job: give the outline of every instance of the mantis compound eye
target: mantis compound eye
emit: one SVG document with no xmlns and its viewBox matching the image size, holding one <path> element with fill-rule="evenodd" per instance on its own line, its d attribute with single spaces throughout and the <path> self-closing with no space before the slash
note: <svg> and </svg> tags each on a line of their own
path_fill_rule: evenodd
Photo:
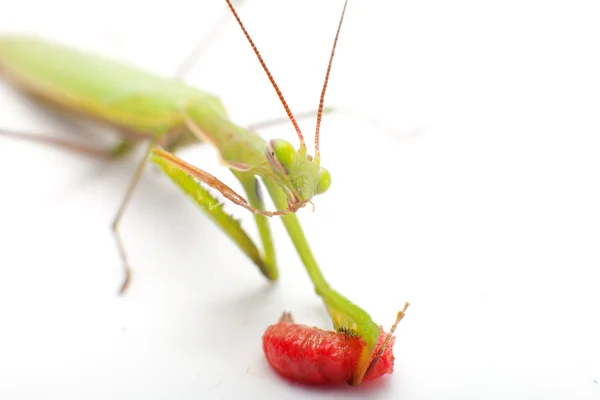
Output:
<svg viewBox="0 0 600 400">
<path fill-rule="evenodd" d="M 329 171 L 325 168 L 321 167 L 319 172 L 319 176 L 317 188 L 317 194 L 321 194 L 326 192 L 329 188 L 331 184 L 331 175 Z"/>
<path fill-rule="evenodd" d="M 274 139 L 270 141 L 270 145 L 273 152 L 273 156 L 285 171 L 288 175 L 292 169 L 293 170 L 296 164 L 297 160 L 297 153 L 292 144 L 285 140 L 281 139 Z"/>
</svg>

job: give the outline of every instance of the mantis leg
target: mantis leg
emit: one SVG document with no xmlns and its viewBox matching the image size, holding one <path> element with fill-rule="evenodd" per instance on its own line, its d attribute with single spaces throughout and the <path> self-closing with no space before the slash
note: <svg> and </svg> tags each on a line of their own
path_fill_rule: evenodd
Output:
<svg viewBox="0 0 600 400">
<path fill-rule="evenodd" d="M 274 254 L 269 227 L 257 218 L 257 222 L 264 245 L 264 257 L 256 245 L 241 225 L 239 221 L 223 211 L 223 205 L 196 181 L 186 173 L 166 159 L 153 154 L 152 161 L 186 194 L 204 211 L 215 224 L 221 228 L 260 269 L 261 273 L 270 280 L 275 280 L 277 276 L 277 270 L 275 266 Z M 247 192 L 251 203 L 259 207 L 263 204 L 255 185 L 254 177 L 241 173 L 235 173 Z"/>
<path fill-rule="evenodd" d="M 156 147 L 151 150 L 153 159 L 160 159 L 170 164 L 174 167 L 191 176 L 214 189 L 218 190 L 222 195 L 235 204 L 241 206 L 254 214 L 271 217 L 278 215 L 283 215 L 290 212 L 295 212 L 297 208 L 305 205 L 307 203 L 296 203 L 295 208 L 289 207 L 283 210 L 271 211 L 265 211 L 255 207 L 251 204 L 244 197 L 240 195 L 220 180 L 206 171 L 190 164 L 173 154 L 160 148 Z"/>
<path fill-rule="evenodd" d="M 144 156 L 140 161 L 132 178 L 125 194 L 121 202 L 118 210 L 112 224 L 112 229 L 123 266 L 124 270 L 124 280 L 119 290 L 119 294 L 123 295 L 127 289 L 131 281 L 132 271 L 121 235 L 119 230 L 121 221 L 127 207 L 130 202 L 136 187 L 140 180 L 151 153 L 152 149 L 162 137 L 162 135 L 156 135 L 150 142 Z"/>
<path fill-rule="evenodd" d="M 268 270 L 267 279 L 276 280 L 278 276 L 278 271 L 276 261 L 275 251 L 268 218 L 264 215 L 254 214 L 255 221 L 262 242 L 264 262 Z M 260 187 L 259 183 L 255 176 L 251 174 L 239 171 L 231 170 L 242 185 L 247 196 L 250 205 L 261 210 L 265 209 Z"/>
<path fill-rule="evenodd" d="M 130 141 L 124 140 L 119 141 L 115 147 L 103 148 L 88 146 L 74 141 L 57 138 L 39 134 L 34 134 L 3 129 L 0 129 L 0 136 L 41 144 L 47 146 L 52 146 L 70 152 L 103 159 L 119 158 L 126 155 L 134 147 L 135 143 Z"/>
<path fill-rule="evenodd" d="M 111 148 L 105 149 L 83 145 L 72 141 L 34 134 L 22 133 L 6 130 L 0 130 L 0 135 L 56 147 L 70 152 L 108 159 L 125 157 L 135 146 L 136 142 L 129 141 L 124 139 Z M 118 293 L 123 294 L 129 285 L 131 278 L 131 271 L 124 246 L 119 231 L 119 225 L 128 204 L 133 194 L 135 188 L 141 176 L 151 150 L 161 136 L 157 136 L 156 138 L 151 140 L 150 145 L 146 154 L 139 164 L 120 206 L 112 225 L 112 229 L 117 243 L 118 250 L 124 266 L 125 278 Z"/>
</svg>

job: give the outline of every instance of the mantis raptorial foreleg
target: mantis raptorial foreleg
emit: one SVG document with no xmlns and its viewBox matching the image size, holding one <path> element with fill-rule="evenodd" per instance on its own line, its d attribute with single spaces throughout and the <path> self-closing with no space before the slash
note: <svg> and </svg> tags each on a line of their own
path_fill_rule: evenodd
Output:
<svg viewBox="0 0 600 400">
<path fill-rule="evenodd" d="M 284 215 L 290 212 L 295 211 L 295 207 L 289 207 L 285 209 L 276 211 L 265 211 L 252 205 L 244 198 L 220 180 L 211 174 L 199 168 L 188 163 L 171 153 L 159 148 L 152 149 L 153 157 L 165 159 L 164 160 L 170 164 L 214 189 L 218 190 L 222 195 L 232 202 L 246 209 L 254 214 L 268 217 Z"/>
<path fill-rule="evenodd" d="M 174 167 L 163 159 L 153 157 L 152 161 L 159 166 L 162 171 L 210 217 L 214 223 L 218 225 L 260 269 L 264 276 L 271 280 L 276 279 L 276 271 L 269 262 L 270 259 L 268 247 L 266 247 L 264 258 L 252 240 L 241 226 L 239 222 L 230 215 L 224 212 L 222 204 L 192 178 L 184 172 L 179 169 Z M 275 275 L 272 274 L 274 269 Z"/>
</svg>

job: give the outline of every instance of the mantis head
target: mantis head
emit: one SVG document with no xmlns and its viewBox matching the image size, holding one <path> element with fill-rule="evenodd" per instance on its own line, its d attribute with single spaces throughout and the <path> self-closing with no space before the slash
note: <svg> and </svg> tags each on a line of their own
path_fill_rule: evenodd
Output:
<svg viewBox="0 0 600 400">
<path fill-rule="evenodd" d="M 268 142 L 265 149 L 267 159 L 270 165 L 275 172 L 275 178 L 281 186 L 286 192 L 290 206 L 299 206 L 308 202 L 315 196 L 326 192 L 329 188 L 331 184 L 331 177 L 330 173 L 327 169 L 320 166 L 318 160 L 307 154 L 305 147 L 301 147 L 298 151 L 288 141 L 281 139 L 275 139 Z"/>
<path fill-rule="evenodd" d="M 303 135 L 284 97 L 257 48 L 243 24 L 230 0 L 225 0 L 228 5 L 246 38 L 250 44 L 258 60 L 266 74 L 282 104 L 290 121 L 293 125 L 300 141 L 300 148 L 296 151 L 289 142 L 279 139 L 271 140 L 266 146 L 265 150 L 268 163 L 275 172 L 275 178 L 280 187 L 284 189 L 288 199 L 289 211 L 294 212 L 308 203 L 315 195 L 325 193 L 331 185 L 331 175 L 327 169 L 320 167 L 319 135 L 325 96 L 334 55 L 348 0 L 345 0 L 330 56 L 320 97 L 315 130 L 315 157 L 308 155 Z"/>
</svg>

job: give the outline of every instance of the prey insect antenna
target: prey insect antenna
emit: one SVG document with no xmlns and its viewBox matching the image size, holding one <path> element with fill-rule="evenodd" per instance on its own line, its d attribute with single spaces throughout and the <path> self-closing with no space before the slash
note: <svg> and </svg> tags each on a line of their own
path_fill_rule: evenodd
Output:
<svg viewBox="0 0 600 400">
<path fill-rule="evenodd" d="M 326 73 L 322 90 L 320 98 L 319 106 L 317 115 L 317 119 L 315 133 L 315 162 L 318 166 L 320 162 L 319 136 L 321 120 L 323 111 L 324 101 L 326 91 L 333 60 L 335 52 L 344 17 L 348 1 L 349 0 L 345 0 L 339 23 L 337 29 Z"/>
<path fill-rule="evenodd" d="M 306 146 L 303 135 L 298 124 L 295 119 L 282 93 L 265 63 L 261 55 L 234 8 L 230 0 L 226 0 L 227 3 L 244 34 L 251 46 L 261 65 L 277 94 L 286 112 L 296 131 L 300 141 L 300 149 L 306 151 Z"/>
<path fill-rule="evenodd" d="M 396 320 L 392 326 L 379 350 L 375 356 L 372 360 L 365 373 L 364 376 L 367 376 L 376 364 L 381 357 L 388 345 L 392 337 L 393 332 L 395 331 L 398 325 L 405 315 L 405 311 L 406 311 L 410 303 L 406 302 L 402 310 L 398 312 Z"/>
</svg>

